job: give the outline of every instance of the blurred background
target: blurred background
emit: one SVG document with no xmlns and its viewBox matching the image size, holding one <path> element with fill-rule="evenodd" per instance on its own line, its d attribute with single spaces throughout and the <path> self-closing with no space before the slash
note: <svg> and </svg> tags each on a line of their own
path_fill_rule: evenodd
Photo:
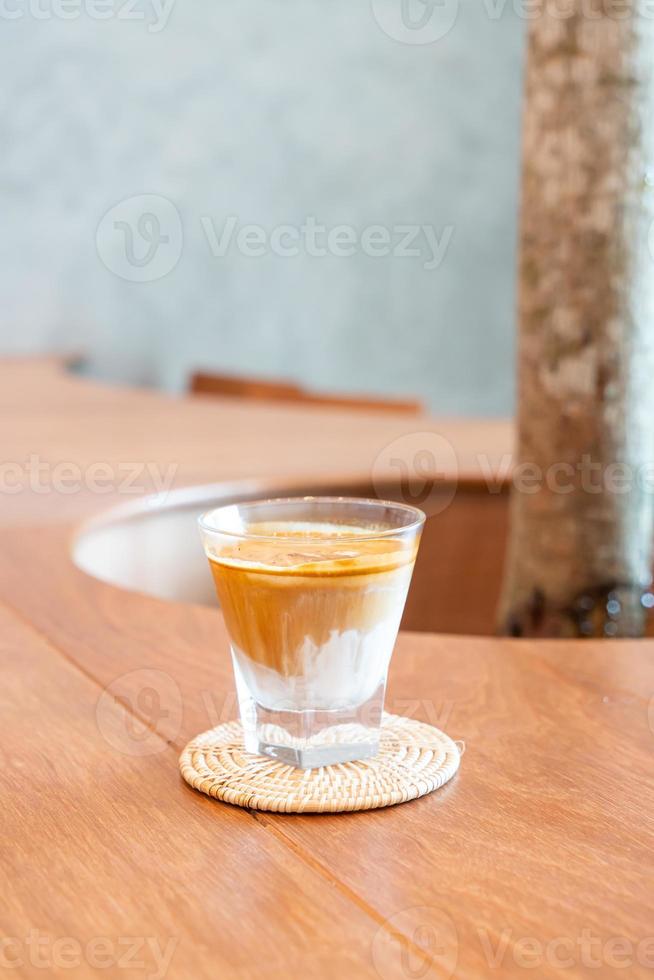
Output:
<svg viewBox="0 0 654 980">
<path fill-rule="evenodd" d="M 196 369 L 290 381 L 321 391 L 418 398 L 435 414 L 506 416 L 513 410 L 514 296 L 521 84 L 525 19 L 503 0 L 223 0 L 206 3 L 159 0 L 2 0 L 0 118 L 1 289 L 3 304 L 0 354 L 75 351 L 86 355 L 86 370 L 97 377 L 182 391 Z"/>
</svg>

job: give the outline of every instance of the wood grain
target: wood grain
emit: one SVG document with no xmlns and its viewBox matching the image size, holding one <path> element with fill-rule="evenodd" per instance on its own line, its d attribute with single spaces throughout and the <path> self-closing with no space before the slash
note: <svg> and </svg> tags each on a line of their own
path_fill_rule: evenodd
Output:
<svg viewBox="0 0 654 980">
<path fill-rule="evenodd" d="M 405 450 L 414 454 L 416 433 L 431 433 L 440 437 L 434 448 L 434 466 L 440 478 L 484 483 L 490 473 L 508 474 L 513 435 L 512 423 L 505 421 L 470 422 L 453 419 L 416 418 L 311 406 L 249 403 L 230 398 L 178 398 L 142 389 L 112 387 L 64 373 L 55 359 L 0 362 L 0 434 L 3 465 L 18 466 L 17 474 L 0 471 L 11 489 L 7 493 L 3 482 L 0 524 L 78 522 L 113 505 L 168 486 L 249 480 L 267 496 L 297 480 L 337 488 L 369 481 L 377 460 L 396 439 L 409 437 Z M 55 467 L 70 464 L 82 470 L 76 491 L 54 492 Z M 29 461 L 48 464 L 35 488 L 27 473 Z M 398 471 L 382 464 L 375 476 L 397 481 Z M 108 467 L 109 477 L 98 481 L 102 492 L 92 490 L 98 466 Z M 139 474 L 130 487 L 127 482 L 135 471 Z"/>
<path fill-rule="evenodd" d="M 652 799 L 651 764 L 654 736 L 650 727 L 649 698 L 654 692 L 654 646 L 648 642 L 604 645 L 575 643 L 538 643 L 402 634 L 394 657 L 387 707 L 436 724 L 467 743 L 461 771 L 452 784 L 430 798 L 376 815 L 373 827 L 362 814 L 347 818 L 292 818 L 258 817 L 262 823 L 306 862 L 343 884 L 408 941 L 433 926 L 442 931 L 455 922 L 461 976 L 486 976 L 493 949 L 501 952 L 502 975 L 523 974 L 521 940 L 575 947 L 576 962 L 565 974 L 586 976 L 580 954 L 586 934 L 593 948 L 622 938 L 636 946 L 649 938 L 654 904 L 650 886 L 654 825 L 648 800 Z M 71 566 L 45 593 L 48 561 L 41 576 L 32 576 L 32 593 L 16 587 L 11 600 L 81 666 L 180 749 L 192 735 L 235 714 L 227 639 L 221 617 L 211 610 L 128 595 L 91 581 Z M 181 719 L 161 686 L 163 715 L 139 709 L 144 669 L 160 669 L 180 692 L 185 710 Z M 20 561 L 17 540 L 3 551 L 15 574 Z M 29 540 L 38 549 L 40 531 L 19 535 L 24 561 Z M 538 976 L 558 976 L 561 968 L 542 962 Z M 75 617 L 71 620 L 52 612 L 70 607 L 75 596 Z M 613 975 L 604 963 L 592 975 Z M 2 590 L 10 586 L 7 576 L 0 575 Z"/>
<path fill-rule="evenodd" d="M 0 911 L 5 966 L 19 959 L 19 976 L 70 975 L 70 960 L 79 960 L 77 975 L 93 975 L 98 961 L 108 963 L 104 976 L 145 976 L 162 970 L 161 976 L 285 976 L 305 964 L 308 972 L 323 960 L 353 976 L 375 976 L 369 949 L 380 924 L 244 811 L 234 807 L 217 808 L 179 781 L 175 751 L 156 735 L 139 740 L 139 728 L 130 727 L 129 711 L 113 698 L 99 698 L 100 690 L 34 632 L 0 606 L 0 702 L 3 719 L 2 765 L 0 771 L 3 804 L 0 873 L 3 900 Z M 130 947 L 143 966 L 126 967 Z M 94 948 L 104 938 L 107 948 Z"/>
<path fill-rule="evenodd" d="M 74 567 L 68 553 L 75 523 L 121 495 L 40 495 L 30 491 L 1 499 L 0 595 L 10 609 L 0 611 L 0 696 L 3 702 L 2 781 L 2 928 L 5 937 L 25 937 L 33 927 L 52 937 L 178 936 L 168 977 L 241 976 L 502 977 L 506 976 L 569 977 L 648 977 L 654 964 L 652 876 L 654 789 L 652 782 L 654 662 L 653 642 L 532 642 L 402 633 L 393 661 L 388 709 L 435 723 L 467 743 L 460 774 L 437 794 L 395 809 L 333 817 L 256 816 L 207 800 L 181 783 L 176 766 L 177 751 L 197 732 L 236 715 L 226 634 L 219 611 L 131 594 L 92 579 Z M 267 487 L 277 479 L 362 478 L 381 441 L 403 431 L 362 416 L 301 413 L 217 404 L 189 408 L 185 402 L 60 378 L 52 364 L 20 364 L 0 367 L 0 394 L 7 460 L 37 452 L 87 465 L 93 458 L 179 460 L 182 483 L 260 477 Z M 457 446 L 460 471 L 472 480 L 482 447 L 501 456 L 509 429 L 462 426 L 446 430 Z M 448 560 L 458 560 L 453 535 Z"/>
</svg>

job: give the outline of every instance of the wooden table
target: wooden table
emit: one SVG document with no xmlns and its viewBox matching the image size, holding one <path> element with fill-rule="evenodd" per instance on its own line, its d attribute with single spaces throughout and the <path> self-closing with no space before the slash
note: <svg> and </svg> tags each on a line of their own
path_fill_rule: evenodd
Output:
<svg viewBox="0 0 654 980">
<path fill-rule="evenodd" d="M 185 786 L 177 772 L 177 755 L 191 735 L 235 714 L 225 632 L 219 611 L 125 592 L 84 575 L 70 562 L 70 532 L 80 521 L 122 499 L 115 486 L 100 494 L 82 486 L 70 493 L 44 491 L 56 464 L 70 463 L 69 486 L 92 465 L 150 461 L 176 465 L 175 484 L 253 479 L 267 489 L 284 479 L 359 479 L 389 440 L 416 427 L 415 419 L 183 399 L 106 386 L 64 375 L 54 361 L 0 364 L 3 455 L 0 534 L 1 762 L 0 965 L 20 976 L 281 977 L 645 977 L 654 969 L 653 863 L 654 649 L 651 642 L 536 642 L 402 633 L 391 670 L 389 708 L 438 724 L 467 745 L 460 772 L 443 790 L 421 800 L 384 811 L 336 816 L 265 816 L 216 803 Z M 422 420 L 426 429 L 445 433 L 456 447 L 461 471 L 473 478 L 480 444 L 498 458 L 510 449 L 511 429 L 504 422 L 473 425 Z M 42 463 L 39 489 L 24 473 Z"/>
</svg>

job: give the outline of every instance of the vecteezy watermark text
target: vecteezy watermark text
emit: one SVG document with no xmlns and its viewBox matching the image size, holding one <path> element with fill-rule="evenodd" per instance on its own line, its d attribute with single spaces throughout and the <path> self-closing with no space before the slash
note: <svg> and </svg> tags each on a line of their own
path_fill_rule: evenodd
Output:
<svg viewBox="0 0 654 980">
<path fill-rule="evenodd" d="M 535 20 L 546 16 L 552 20 L 565 21 L 577 16 L 584 20 L 593 21 L 603 20 L 622 21 L 631 19 L 637 14 L 645 18 L 654 19 L 654 0 L 639 0 L 633 5 L 622 0 L 483 0 L 483 7 L 490 20 L 499 20 L 508 8 L 516 17 L 527 21 Z"/>
<path fill-rule="evenodd" d="M 60 494 L 71 495 L 82 492 L 97 494 L 142 494 L 146 493 L 165 494 L 171 489 L 178 469 L 178 464 L 172 463 L 164 467 L 153 461 L 111 463 L 107 461 L 95 461 L 83 466 L 73 461 L 51 461 L 42 459 L 38 454 L 31 454 L 22 461 L 12 460 L 0 461 L 0 494 L 13 495 L 28 491 L 38 495 Z"/>
<path fill-rule="evenodd" d="M 493 457 L 485 453 L 476 453 L 468 457 L 468 467 L 477 472 L 488 492 L 494 495 L 509 487 L 515 493 L 530 496 L 543 492 L 558 496 L 574 494 L 621 496 L 633 493 L 654 495 L 654 459 L 638 463 L 621 460 L 598 460 L 586 452 L 574 460 L 555 460 L 544 467 L 533 461 L 515 462 L 511 453 Z M 459 477 L 459 459 L 453 444 L 444 434 L 428 430 L 405 433 L 381 448 L 374 459 L 371 471 L 373 485 L 379 497 L 389 496 L 389 488 L 399 490 L 401 501 L 421 508 L 429 517 L 441 512 L 450 505 L 456 494 Z"/>
<path fill-rule="evenodd" d="M 601 935 L 586 925 L 576 931 L 548 937 L 520 934 L 514 927 L 508 927 L 498 929 L 478 928 L 469 937 L 466 944 L 468 951 L 480 952 L 485 962 L 487 976 L 513 974 L 516 967 L 537 976 L 542 972 L 561 971 L 563 976 L 568 970 L 615 971 L 616 976 L 637 967 L 643 970 L 654 970 L 654 935 L 637 938 L 616 935 Z M 371 959 L 381 980 L 398 977 L 446 980 L 454 974 L 460 950 L 456 923 L 445 909 L 434 906 L 420 906 L 398 911 L 385 920 L 375 934 L 371 946 Z"/>
<path fill-rule="evenodd" d="M 478 930 L 478 936 L 488 967 L 493 970 L 501 970 L 510 959 L 519 968 L 534 970 L 545 967 L 564 970 L 579 967 L 595 970 L 605 967 L 617 970 L 628 969 L 636 965 L 646 969 L 654 969 L 654 936 L 646 937 L 636 942 L 622 936 L 602 937 L 589 928 L 582 928 L 576 936 L 557 936 L 547 940 L 532 936 L 516 936 L 515 930 L 507 927 L 495 938 L 487 930 Z"/>
<path fill-rule="evenodd" d="M 359 254 L 374 259 L 387 258 L 418 261 L 426 271 L 435 271 L 443 263 L 454 236 L 454 224 L 444 224 L 438 227 L 428 224 L 372 224 L 360 227 L 350 224 L 326 225 L 310 214 L 297 223 L 282 223 L 269 228 L 257 223 L 244 223 L 234 214 L 219 220 L 206 213 L 193 218 L 213 258 L 220 259 L 235 254 L 254 259 L 270 256 L 287 259 L 305 256 L 314 259 L 329 257 L 346 259 Z M 96 231 L 96 247 L 98 255 L 105 267 L 121 278 L 131 282 L 152 282 L 169 274 L 178 265 L 184 249 L 184 229 L 180 212 L 174 203 L 161 195 L 143 194 L 126 198 L 114 205 L 102 216 Z"/>
<path fill-rule="evenodd" d="M 366 226 L 360 231 L 352 225 L 344 224 L 327 227 L 310 214 L 300 225 L 282 224 L 269 230 L 258 224 L 240 224 L 237 216 L 231 215 L 219 229 L 210 216 L 202 216 L 201 223 L 213 256 L 221 259 L 233 250 L 247 257 L 260 257 L 269 254 L 291 259 L 302 254 L 315 258 L 330 256 L 346 258 L 359 253 L 372 258 L 391 256 L 395 258 L 420 258 L 425 269 L 432 270 L 440 267 L 454 233 L 454 227 L 446 224 L 441 230 L 425 224 L 399 224 L 388 227 L 380 224 Z"/>
<path fill-rule="evenodd" d="M 122 936 L 114 939 L 106 936 L 96 936 L 84 943 L 72 936 L 55 936 L 32 928 L 25 937 L 0 936 L 0 969 L 24 971 L 28 968 L 39 969 L 50 972 L 63 970 L 86 969 L 103 971 L 109 969 L 133 972 L 142 970 L 146 980 L 164 980 L 169 968 L 178 943 L 177 937 L 170 937 L 164 942 L 153 936 Z"/>
<path fill-rule="evenodd" d="M 67 21 L 76 20 L 84 16 L 95 21 L 115 20 L 147 23 L 148 33 L 155 34 L 161 32 L 167 25 L 175 0 L 115 0 L 0 0 L 0 20 L 14 21 L 29 18 L 40 21 L 60 20 Z"/>
<path fill-rule="evenodd" d="M 567 21 L 574 17 L 589 21 L 625 21 L 639 16 L 645 19 L 654 19 L 654 0 L 637 0 L 633 5 L 622 0 L 482 0 L 478 7 L 489 21 L 498 21 L 506 14 L 528 22 L 547 17 L 550 21 Z M 384 33 L 393 40 L 408 45 L 423 45 L 432 44 L 447 36 L 453 30 L 458 18 L 460 0 L 370 0 L 373 18 Z"/>
<path fill-rule="evenodd" d="M 143 757 L 166 751 L 182 730 L 184 707 L 180 685 L 172 675 L 156 667 L 147 665 L 117 676 L 101 693 L 96 704 L 96 722 L 99 731 L 109 746 L 122 755 Z M 453 700 L 436 701 L 428 698 L 402 698 L 387 696 L 384 706 L 384 712 L 425 721 L 439 728 L 447 727 L 455 707 Z M 206 718 L 206 726 L 213 728 L 238 717 L 239 706 L 236 692 L 232 690 L 217 692 L 203 687 L 195 694 L 195 701 L 186 705 Z M 359 708 L 350 708 L 348 704 L 332 706 L 341 708 L 341 720 L 373 726 L 379 724 L 381 717 L 381 702 L 374 701 Z M 270 705 L 271 710 L 282 712 L 294 710 L 296 706 L 292 699 L 281 698 Z"/>
<path fill-rule="evenodd" d="M 654 461 L 635 464 L 623 461 L 596 461 L 589 453 L 584 453 L 574 463 L 568 460 L 553 461 L 545 468 L 534 462 L 525 461 L 513 466 L 512 454 L 505 454 L 497 460 L 493 460 L 485 454 L 477 454 L 476 459 L 490 493 L 498 493 L 505 482 L 509 479 L 513 491 L 531 496 L 544 490 L 557 495 L 567 495 L 578 492 L 594 495 L 606 494 L 623 495 L 637 490 L 646 493 L 654 493 Z"/>
</svg>

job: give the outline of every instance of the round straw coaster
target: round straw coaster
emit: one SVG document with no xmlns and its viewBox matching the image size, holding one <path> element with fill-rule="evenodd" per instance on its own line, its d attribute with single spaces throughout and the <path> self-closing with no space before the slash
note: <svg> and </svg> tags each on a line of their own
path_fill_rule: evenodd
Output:
<svg viewBox="0 0 654 980">
<path fill-rule="evenodd" d="M 194 788 L 222 801 L 257 810 L 292 813 L 307 812 L 339 812 L 371 809 L 397 804 L 423 796 L 439 788 L 450 779 L 458 769 L 461 753 L 457 745 L 443 732 L 427 724 L 394 715 L 385 715 L 381 732 L 379 754 L 373 758 L 303 770 L 270 758 L 244 751 L 242 727 L 238 721 L 224 724 L 199 735 L 188 744 L 180 756 L 180 768 L 183 778 Z"/>
</svg>

